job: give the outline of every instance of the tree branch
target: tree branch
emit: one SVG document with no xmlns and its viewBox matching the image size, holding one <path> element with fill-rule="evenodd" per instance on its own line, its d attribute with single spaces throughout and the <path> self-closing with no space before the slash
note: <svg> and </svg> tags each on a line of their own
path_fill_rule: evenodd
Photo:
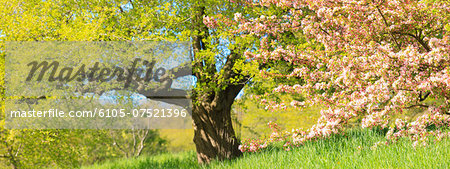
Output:
<svg viewBox="0 0 450 169">
<path fill-rule="evenodd" d="M 425 100 L 431 93 L 432 92 L 427 92 L 423 97 L 423 93 L 421 91 L 419 97 L 419 102 L 421 102 Z"/>
<path fill-rule="evenodd" d="M 17 156 L 20 151 L 22 147 L 22 143 L 21 143 L 18 148 L 15 154 L 13 155 L 16 156 L 17 158 Z"/>
<path fill-rule="evenodd" d="M 114 145 L 122 152 L 124 153 L 126 157 L 128 157 L 128 153 L 119 145 L 114 136 L 112 138 L 114 143 L 112 144 Z"/>
<path fill-rule="evenodd" d="M 418 104 L 417 105 L 413 105 L 406 107 L 403 108 L 407 109 L 414 108 L 415 107 L 419 107 L 428 108 L 429 106 L 428 105 Z"/>
<path fill-rule="evenodd" d="M 420 33 L 419 36 L 413 35 L 415 34 L 401 32 L 395 31 L 391 32 L 394 34 L 405 35 L 413 37 L 426 51 L 429 52 L 431 51 L 430 47 L 426 44 L 420 36 Z"/>
<path fill-rule="evenodd" d="M 134 9 L 134 5 L 132 1 L 133 0 L 129 0 L 129 4 L 130 3 L 132 8 Z"/>
<path fill-rule="evenodd" d="M 135 155 L 136 149 L 136 140 L 135 129 L 130 129 L 132 130 L 133 140 L 133 155 Z"/>
<path fill-rule="evenodd" d="M 385 17 L 382 13 L 379 7 L 379 5 L 377 5 L 376 8 L 378 12 L 381 16 L 383 20 L 385 25 L 387 28 L 388 30 L 390 26 L 387 21 Z M 396 44 L 399 50 L 401 49 L 401 47 L 399 43 L 398 43 L 396 39 L 393 35 L 391 31 L 389 29 L 389 33 L 391 37 L 391 38 Z"/>
<path fill-rule="evenodd" d="M 146 129 L 143 137 L 141 137 L 141 138 L 138 151 L 136 155 L 136 156 L 140 156 L 145 145 L 144 146 L 145 142 L 145 139 L 146 141 L 149 132 L 148 128 L 147 131 Z"/>
<path fill-rule="evenodd" d="M 192 28 L 194 31 L 195 35 L 192 36 L 193 44 L 192 42 L 193 47 L 194 57 L 193 63 L 194 61 L 194 67 L 196 67 L 195 71 L 193 71 L 193 75 L 197 77 L 199 82 L 201 82 L 205 79 L 199 77 L 202 77 L 200 70 L 203 66 L 203 59 L 200 59 L 199 52 L 202 50 L 206 49 L 206 45 L 202 42 L 209 36 L 209 32 L 208 29 L 204 23 L 203 22 L 203 17 L 205 14 L 205 9 L 204 5 L 199 3 L 205 3 L 203 2 L 194 2 L 197 3 L 195 7 L 194 6 Z"/>
</svg>

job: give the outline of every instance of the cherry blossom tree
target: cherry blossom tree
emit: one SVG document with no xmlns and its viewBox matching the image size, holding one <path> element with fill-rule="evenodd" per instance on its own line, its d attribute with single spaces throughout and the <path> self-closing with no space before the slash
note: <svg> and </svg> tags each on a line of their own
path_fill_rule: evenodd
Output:
<svg viewBox="0 0 450 169">
<path fill-rule="evenodd" d="M 430 134 L 442 137 L 442 133 L 426 131 L 430 125 L 450 127 L 450 119 L 446 114 L 450 114 L 450 2 L 425 0 L 421 1 L 399 0 L 338 0 L 334 1 L 324 0 L 262 0 L 260 1 L 242 1 L 236 2 L 247 6 L 268 9 L 275 7 L 284 12 L 282 15 L 262 15 L 258 17 L 249 17 L 245 14 L 236 13 L 234 19 L 238 25 L 237 31 L 244 36 L 256 36 L 260 41 L 257 50 L 247 51 L 245 55 L 248 59 L 258 63 L 275 62 L 288 62 L 294 69 L 288 73 L 280 73 L 270 69 L 261 69 L 262 76 L 279 77 L 298 80 L 296 84 L 283 84 L 274 89 L 272 93 L 302 94 L 306 97 L 305 101 L 292 100 L 291 105 L 299 108 L 311 105 L 319 105 L 329 107 L 321 112 L 322 116 L 314 126 L 305 132 L 294 132 L 293 141 L 297 144 L 339 133 L 348 121 L 362 116 L 361 126 L 365 128 L 379 127 L 387 128 L 391 117 L 413 108 L 427 112 L 415 121 L 408 124 L 400 119 L 396 121 L 395 127 L 391 127 L 387 135 L 388 139 L 401 136 L 409 136 L 416 140 L 425 135 Z M 269 104 L 268 108 L 280 108 L 288 103 L 265 101 L 261 104 Z M 300 39 L 305 36 L 308 42 L 302 43 L 293 39 Z M 290 34 L 295 37 L 286 38 L 285 34 Z"/>
</svg>

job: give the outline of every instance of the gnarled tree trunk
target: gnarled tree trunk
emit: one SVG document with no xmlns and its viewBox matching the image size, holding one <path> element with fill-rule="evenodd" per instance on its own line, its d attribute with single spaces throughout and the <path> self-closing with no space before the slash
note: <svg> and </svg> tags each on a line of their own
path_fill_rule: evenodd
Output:
<svg viewBox="0 0 450 169">
<path fill-rule="evenodd" d="M 193 102 L 192 115 L 195 133 L 194 136 L 194 142 L 196 146 L 198 161 L 200 163 L 208 163 L 212 160 L 217 159 L 217 160 L 230 159 L 242 155 L 238 148 L 240 143 L 236 136 L 232 125 L 231 114 L 231 107 L 236 97 L 250 77 L 241 75 L 233 69 L 236 60 L 242 57 L 238 52 L 231 50 L 230 55 L 226 57 L 226 62 L 223 66 L 220 71 L 216 71 L 216 63 L 212 61 L 214 56 L 205 56 L 201 54 L 202 50 L 207 50 L 207 43 L 209 35 L 209 30 L 203 22 L 203 18 L 205 15 L 205 3 L 201 1 L 196 1 L 193 8 L 192 23 L 192 29 L 194 33 L 192 37 L 194 56 L 193 75 L 197 77 L 197 85 L 193 92 L 192 100 Z M 230 83 L 230 79 L 237 79 Z"/>
<path fill-rule="evenodd" d="M 231 107 L 234 100 L 238 93 L 242 89 L 243 85 L 232 85 L 223 90 L 218 93 L 224 97 L 216 97 L 212 102 L 208 102 L 207 96 L 198 98 L 198 103 L 193 105 L 193 112 L 192 116 L 194 123 L 194 127 L 195 133 L 194 138 L 194 142 L 196 146 L 198 162 L 201 163 L 208 163 L 212 160 L 216 159 L 218 160 L 229 159 L 240 156 L 242 154 L 238 147 L 240 143 L 236 136 L 232 125 L 231 114 Z"/>
</svg>

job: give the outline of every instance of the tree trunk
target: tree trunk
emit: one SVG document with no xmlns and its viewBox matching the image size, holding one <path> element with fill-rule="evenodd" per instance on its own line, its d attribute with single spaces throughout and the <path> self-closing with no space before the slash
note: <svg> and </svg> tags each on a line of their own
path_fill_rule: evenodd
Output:
<svg viewBox="0 0 450 169">
<path fill-rule="evenodd" d="M 244 85 L 234 85 L 226 87 L 228 89 L 219 92 L 218 94 L 225 97 L 217 97 L 212 102 L 208 102 L 198 97 L 198 102 L 193 104 L 193 112 L 192 116 L 194 123 L 194 127 L 195 133 L 194 138 L 194 142 L 196 146 L 198 162 L 201 163 L 208 163 L 212 160 L 216 159 L 219 160 L 230 159 L 242 155 L 242 153 L 238 148 L 240 143 L 236 136 L 232 125 L 231 114 L 231 107 L 235 98 Z"/>
<path fill-rule="evenodd" d="M 238 79 L 239 74 L 233 70 L 234 62 L 242 56 L 233 51 L 227 57 L 226 62 L 220 72 L 216 71 L 216 63 L 209 60 L 211 56 L 204 56 L 197 53 L 207 49 L 206 43 L 209 36 L 209 30 L 203 22 L 203 18 L 205 14 L 207 4 L 203 1 L 195 1 L 192 16 L 192 29 L 194 33 L 192 37 L 192 42 L 194 55 L 193 74 L 197 79 L 197 84 L 202 85 L 195 88 L 192 97 L 193 104 L 192 113 L 192 117 L 194 125 L 194 142 L 196 146 L 198 163 L 208 163 L 215 159 L 218 160 L 230 159 L 242 155 L 238 148 L 240 143 L 236 136 L 232 125 L 231 114 L 231 107 L 236 96 L 244 86 L 249 77 L 245 76 L 236 83 L 228 83 L 230 79 Z"/>
</svg>

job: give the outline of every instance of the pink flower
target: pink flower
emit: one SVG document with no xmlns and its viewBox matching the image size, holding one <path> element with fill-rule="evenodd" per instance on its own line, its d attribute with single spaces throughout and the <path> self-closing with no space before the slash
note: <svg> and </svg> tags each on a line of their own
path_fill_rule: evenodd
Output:
<svg viewBox="0 0 450 169">
<path fill-rule="evenodd" d="M 242 15 L 241 13 L 235 13 L 234 15 L 234 19 L 235 21 L 239 21 L 241 19 Z"/>
</svg>

